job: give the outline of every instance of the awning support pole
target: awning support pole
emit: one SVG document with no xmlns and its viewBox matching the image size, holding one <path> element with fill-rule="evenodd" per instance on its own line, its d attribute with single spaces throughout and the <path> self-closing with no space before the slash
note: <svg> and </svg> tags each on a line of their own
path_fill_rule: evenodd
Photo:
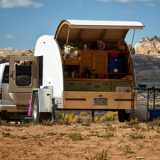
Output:
<svg viewBox="0 0 160 160">
<path fill-rule="evenodd" d="M 135 29 L 133 29 L 133 34 L 131 43 L 130 50 L 131 52 L 132 50 L 132 48 L 135 36 Z"/>
<path fill-rule="evenodd" d="M 70 30 L 69 26 L 68 28 L 67 35 L 66 44 L 68 44 L 69 40 Z"/>
</svg>

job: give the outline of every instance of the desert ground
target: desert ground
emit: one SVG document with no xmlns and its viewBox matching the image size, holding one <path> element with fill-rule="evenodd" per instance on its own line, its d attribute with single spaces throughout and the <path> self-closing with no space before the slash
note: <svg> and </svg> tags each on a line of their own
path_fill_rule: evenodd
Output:
<svg viewBox="0 0 160 160">
<path fill-rule="evenodd" d="M 160 121 L 158 120 L 152 122 L 144 123 L 133 120 L 129 122 L 120 123 L 117 121 L 107 121 L 104 123 L 80 123 L 66 124 L 62 123 L 48 124 L 35 125 L 31 123 L 23 124 L 1 124 L 0 129 L 0 160 L 67 160 L 160 160 Z"/>
</svg>

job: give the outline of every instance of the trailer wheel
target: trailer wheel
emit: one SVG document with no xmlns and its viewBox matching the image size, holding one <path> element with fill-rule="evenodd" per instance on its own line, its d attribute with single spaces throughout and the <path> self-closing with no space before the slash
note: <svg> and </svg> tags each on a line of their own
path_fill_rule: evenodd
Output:
<svg viewBox="0 0 160 160">
<path fill-rule="evenodd" d="M 32 114 L 32 118 L 34 123 L 39 123 L 40 122 L 40 118 L 39 107 L 38 96 L 38 92 L 37 91 L 33 93 L 32 104 L 33 108 L 32 106 L 33 109 Z"/>
<path fill-rule="evenodd" d="M 118 113 L 118 118 L 119 122 L 130 121 L 130 114 L 128 112 L 127 114 L 125 110 L 119 110 Z"/>
<path fill-rule="evenodd" d="M 0 126 L 1 124 L 1 111 L 0 113 Z"/>
<path fill-rule="evenodd" d="M 125 121 L 130 121 L 131 118 L 131 114 L 130 113 L 126 113 L 126 110 L 125 112 Z"/>
<path fill-rule="evenodd" d="M 123 110 L 119 110 L 118 113 L 118 118 L 119 122 L 124 122 L 125 120 L 125 111 Z"/>
</svg>

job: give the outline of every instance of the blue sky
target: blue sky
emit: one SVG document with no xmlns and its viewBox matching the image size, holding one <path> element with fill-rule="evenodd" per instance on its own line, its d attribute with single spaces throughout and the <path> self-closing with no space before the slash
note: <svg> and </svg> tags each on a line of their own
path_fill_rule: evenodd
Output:
<svg viewBox="0 0 160 160">
<path fill-rule="evenodd" d="M 156 35 L 160 36 L 160 0 L 0 0 L 0 48 L 34 48 L 35 43 L 37 38 L 41 35 L 46 34 L 53 34 L 57 26 L 61 20 L 66 19 L 85 19 L 108 20 L 124 20 L 139 21 L 144 22 L 145 26 L 144 30 L 136 32 L 135 42 L 143 37 L 148 36 L 150 37 Z"/>
</svg>

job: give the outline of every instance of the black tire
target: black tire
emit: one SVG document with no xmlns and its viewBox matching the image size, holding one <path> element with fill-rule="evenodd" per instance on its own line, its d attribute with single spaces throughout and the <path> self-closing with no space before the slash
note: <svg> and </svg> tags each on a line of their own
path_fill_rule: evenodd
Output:
<svg viewBox="0 0 160 160">
<path fill-rule="evenodd" d="M 123 110 L 119 110 L 118 113 L 118 118 L 119 122 L 124 122 L 125 120 L 125 111 Z"/>
<path fill-rule="evenodd" d="M 32 104 L 32 119 L 35 124 L 40 123 L 40 119 L 39 106 L 38 96 L 38 92 L 36 90 L 34 93 L 33 91 Z"/>
<path fill-rule="evenodd" d="M 131 119 L 131 114 L 130 113 L 126 113 L 126 110 L 125 112 L 125 121 L 130 121 Z"/>
<path fill-rule="evenodd" d="M 1 111 L 0 113 L 0 126 L 1 124 Z"/>
<path fill-rule="evenodd" d="M 127 114 L 125 110 L 119 110 L 118 113 L 118 118 L 119 122 L 131 121 L 130 120 L 130 114 L 128 112 Z"/>
</svg>

